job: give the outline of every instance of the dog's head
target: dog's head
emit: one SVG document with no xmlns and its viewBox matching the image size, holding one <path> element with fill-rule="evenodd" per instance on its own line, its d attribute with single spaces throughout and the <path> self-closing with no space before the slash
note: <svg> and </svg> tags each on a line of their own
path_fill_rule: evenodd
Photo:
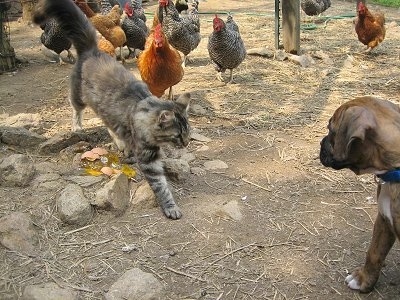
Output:
<svg viewBox="0 0 400 300">
<path fill-rule="evenodd" d="M 358 174 L 368 173 L 381 174 L 391 169 L 400 167 L 400 107 L 388 101 L 366 96 L 349 101 L 340 106 L 329 120 L 328 128 L 329 132 L 321 141 L 320 160 L 323 165 L 337 170 L 347 168 Z"/>
</svg>

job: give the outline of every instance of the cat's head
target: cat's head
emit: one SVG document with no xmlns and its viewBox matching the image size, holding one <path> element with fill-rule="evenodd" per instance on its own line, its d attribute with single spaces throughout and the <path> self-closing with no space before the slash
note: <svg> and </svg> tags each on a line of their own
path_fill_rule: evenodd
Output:
<svg viewBox="0 0 400 300">
<path fill-rule="evenodd" d="M 147 101 L 146 106 L 141 109 L 142 113 L 136 114 L 136 128 L 140 130 L 142 138 L 150 145 L 159 146 L 164 144 L 168 144 L 180 148 L 185 147 L 189 144 L 190 138 L 190 126 L 188 122 L 187 113 L 189 107 L 190 97 L 190 93 L 182 94 L 176 101 L 160 100 L 156 97 L 152 97 L 152 101 Z M 143 112 L 147 112 L 144 115 Z"/>
<path fill-rule="evenodd" d="M 180 96 L 177 100 L 173 101 L 167 101 L 172 104 L 170 109 L 163 110 L 159 112 L 158 121 L 157 140 L 161 143 L 167 143 L 180 148 L 185 147 L 189 144 L 190 138 L 190 127 L 187 116 L 187 112 L 189 108 L 190 97 L 190 93 L 185 93 Z"/>
</svg>

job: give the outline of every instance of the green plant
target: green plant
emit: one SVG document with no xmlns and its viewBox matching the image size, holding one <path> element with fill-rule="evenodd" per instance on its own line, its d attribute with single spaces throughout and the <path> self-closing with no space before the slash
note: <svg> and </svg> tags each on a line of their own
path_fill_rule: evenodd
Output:
<svg viewBox="0 0 400 300">
<path fill-rule="evenodd" d="M 372 3 L 378 4 L 383 6 L 396 7 L 400 7 L 400 0 L 371 0 Z"/>
</svg>

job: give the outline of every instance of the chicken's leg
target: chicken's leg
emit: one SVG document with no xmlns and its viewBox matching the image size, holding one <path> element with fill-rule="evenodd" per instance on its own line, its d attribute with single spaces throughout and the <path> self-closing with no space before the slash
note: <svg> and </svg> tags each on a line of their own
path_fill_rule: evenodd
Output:
<svg viewBox="0 0 400 300">
<path fill-rule="evenodd" d="M 230 69 L 230 78 L 228 82 L 229 83 L 234 83 L 233 80 L 233 69 Z"/>
<path fill-rule="evenodd" d="M 69 50 L 66 51 L 68 52 L 67 56 L 71 64 L 74 64 L 75 63 L 75 59 L 71 51 Z"/>
<path fill-rule="evenodd" d="M 172 85 L 169 89 L 168 98 L 169 100 L 173 100 L 173 96 Z"/>
<path fill-rule="evenodd" d="M 224 82 L 224 80 L 222 74 L 224 72 L 220 71 L 219 71 L 216 76 L 216 77 L 219 81 Z"/>
</svg>

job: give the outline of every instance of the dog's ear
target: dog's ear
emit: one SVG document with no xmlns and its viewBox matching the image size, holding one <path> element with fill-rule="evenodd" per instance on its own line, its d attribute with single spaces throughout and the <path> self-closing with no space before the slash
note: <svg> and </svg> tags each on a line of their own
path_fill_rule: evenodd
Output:
<svg viewBox="0 0 400 300">
<path fill-rule="evenodd" d="M 339 129 L 338 136 L 346 137 L 343 141 L 335 146 L 335 151 L 343 160 L 347 159 L 350 151 L 355 142 L 364 142 L 367 133 L 372 133 L 377 126 L 375 117 L 372 111 L 365 107 L 359 106 L 351 106 L 353 107 L 348 107 L 344 113 L 342 122 L 343 126 Z"/>
</svg>

